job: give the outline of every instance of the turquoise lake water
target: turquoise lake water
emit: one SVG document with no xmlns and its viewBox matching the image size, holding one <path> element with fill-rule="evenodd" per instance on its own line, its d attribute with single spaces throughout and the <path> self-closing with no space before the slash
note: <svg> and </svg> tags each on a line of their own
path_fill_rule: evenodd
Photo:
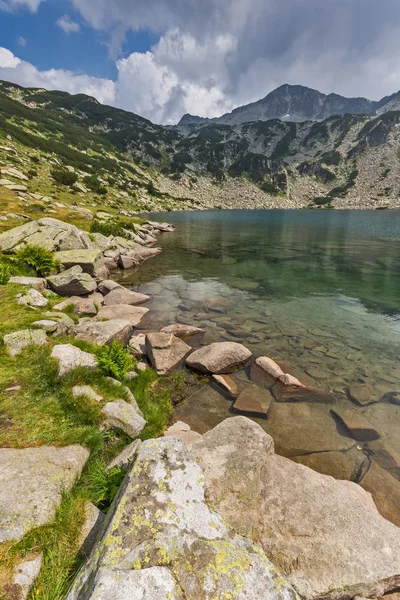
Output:
<svg viewBox="0 0 400 600">
<path fill-rule="evenodd" d="M 354 466 L 351 479 L 362 482 L 365 474 L 383 466 L 390 475 L 389 484 L 400 490 L 398 472 L 386 467 L 381 459 L 382 443 L 400 453 L 400 406 L 382 399 L 386 394 L 400 391 L 400 213 L 391 211 L 210 211 L 151 214 L 153 220 L 165 220 L 177 226 L 175 232 L 162 235 L 158 241 L 164 252 L 136 272 L 122 274 L 122 282 L 152 296 L 149 306 L 153 311 L 152 329 L 177 321 L 204 327 L 206 331 L 202 344 L 226 340 L 242 342 L 256 354 L 287 361 L 313 385 L 332 393 L 336 403 L 367 418 L 379 432 L 380 440 L 357 446 L 346 431 L 341 430 L 332 417 L 330 406 L 311 404 L 302 406 L 275 404 L 267 421 L 258 422 L 273 435 L 279 452 L 288 456 L 304 456 L 331 451 L 333 464 L 330 474 L 337 475 L 337 451 Z M 231 414 L 230 403 L 212 388 L 177 409 L 177 415 L 202 433 Z M 371 386 L 371 394 L 380 402 L 359 408 L 349 398 L 349 385 L 365 383 Z M 249 378 L 244 371 L 236 376 L 238 380 Z M 318 470 L 329 472 L 329 464 Z"/>
</svg>

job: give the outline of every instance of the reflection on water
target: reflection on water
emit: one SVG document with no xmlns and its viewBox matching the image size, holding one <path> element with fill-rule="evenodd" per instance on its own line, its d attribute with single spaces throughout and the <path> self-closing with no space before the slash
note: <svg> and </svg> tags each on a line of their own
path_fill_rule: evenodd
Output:
<svg viewBox="0 0 400 600">
<path fill-rule="evenodd" d="M 122 281 L 152 296 L 153 321 L 151 328 L 177 321 L 206 327 L 205 343 L 224 340 L 241 341 L 256 354 L 288 361 L 316 386 L 333 393 L 336 401 L 350 410 L 362 412 L 379 431 L 380 441 L 359 446 L 345 432 L 339 431 L 328 406 L 273 404 L 269 421 L 261 423 L 273 436 L 280 451 L 289 456 L 307 456 L 322 452 L 318 466 L 309 458 L 301 461 L 324 472 L 347 473 L 347 478 L 363 482 L 373 479 L 371 472 L 388 490 L 392 485 L 393 502 L 400 504 L 400 466 L 393 454 L 400 451 L 400 406 L 394 403 L 393 394 L 400 391 L 400 213 L 394 212 L 307 211 L 209 211 L 205 212 L 171 213 L 159 217 L 176 225 L 176 232 L 160 237 L 163 253 L 137 272 L 121 274 Z M 208 388 L 198 399 L 178 409 L 196 429 L 196 418 L 203 428 L 210 427 L 229 415 L 229 403 L 217 392 Z M 348 386 L 358 382 L 370 385 L 372 399 L 380 403 L 356 408 L 348 396 Z M 379 471 L 383 463 L 381 446 L 386 444 L 392 454 L 383 474 L 391 479 L 386 481 Z M 337 451 L 351 463 L 352 467 L 337 471 Z M 330 468 L 328 450 L 332 456 Z M 386 400 L 391 393 L 392 403 Z"/>
</svg>

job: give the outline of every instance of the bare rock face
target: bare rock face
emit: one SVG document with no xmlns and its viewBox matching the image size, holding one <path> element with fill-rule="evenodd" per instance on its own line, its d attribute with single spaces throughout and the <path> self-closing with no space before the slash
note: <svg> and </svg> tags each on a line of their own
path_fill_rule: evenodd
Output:
<svg viewBox="0 0 400 600">
<path fill-rule="evenodd" d="M 146 336 L 146 347 L 149 358 L 158 375 L 166 375 L 169 373 L 180 364 L 191 349 L 187 344 L 178 338 L 171 334 L 165 333 L 151 333 Z"/>
<path fill-rule="evenodd" d="M 0 543 L 9 540 L 19 540 L 32 529 L 53 521 L 64 492 L 70 490 L 79 476 L 89 456 L 89 451 L 77 445 L 62 448 L 46 447 L 20 449 L 0 448 Z"/>
<path fill-rule="evenodd" d="M 71 334 L 78 339 L 92 343 L 101 346 L 110 344 L 114 341 L 120 342 L 124 345 L 126 345 L 132 331 L 132 324 L 127 320 L 117 319 L 106 321 L 86 321 L 71 328 Z"/>
<path fill-rule="evenodd" d="M 51 357 L 57 359 L 59 364 L 58 375 L 60 377 L 77 367 L 85 367 L 91 369 L 96 369 L 98 366 L 97 358 L 92 354 L 81 350 L 71 344 L 63 344 L 54 346 Z"/>
<path fill-rule="evenodd" d="M 47 282 L 50 288 L 56 293 L 61 296 L 83 296 L 95 291 L 97 287 L 95 280 L 88 274 L 83 272 L 82 268 L 77 265 L 65 271 L 47 278 Z"/>
<path fill-rule="evenodd" d="M 245 346 L 234 342 L 223 342 L 221 343 L 214 343 L 196 350 L 187 358 L 186 362 L 187 366 L 195 370 L 205 373 L 219 374 L 224 373 L 230 373 L 245 365 L 247 361 L 251 358 L 252 354 Z"/>
<path fill-rule="evenodd" d="M 149 312 L 149 308 L 122 304 L 118 304 L 120 305 L 105 306 L 100 309 L 97 316 L 97 319 L 100 320 L 121 319 L 129 321 L 132 327 L 136 327 L 141 321 L 145 314 Z"/>
<path fill-rule="evenodd" d="M 3 337 L 3 341 L 8 351 L 11 356 L 16 356 L 22 352 L 26 348 L 30 346 L 41 346 L 47 344 L 47 339 L 46 332 L 42 330 L 27 329 L 29 330 L 23 330 L 7 334 Z"/>
<path fill-rule="evenodd" d="M 226 420 L 193 445 L 191 450 L 204 471 L 206 496 L 225 521 L 241 534 L 248 532 L 261 545 L 269 558 L 283 573 L 302 598 L 336 600 L 358 596 L 376 597 L 396 589 L 400 583 L 400 529 L 381 516 L 370 496 L 359 485 L 346 481 L 339 481 L 274 454 L 272 439 L 255 423 L 243 417 Z"/>
<path fill-rule="evenodd" d="M 133 438 L 138 437 L 143 430 L 146 424 L 146 422 L 140 414 L 136 411 L 134 406 L 121 399 L 106 404 L 101 411 L 105 419 L 105 427 L 124 431 L 128 435 Z"/>
<path fill-rule="evenodd" d="M 136 461 L 124 481 L 119 498 L 110 511 L 104 535 L 67 596 L 67 600 L 84 600 L 116 597 L 121 600 L 165 600 L 169 599 L 206 600 L 229 598 L 236 600 L 295 600 L 294 592 L 265 556 L 261 549 L 247 539 L 233 534 L 217 514 L 207 506 L 204 496 L 204 477 L 200 468 L 184 445 L 178 439 L 165 437 L 144 442 L 141 446 Z"/>
<path fill-rule="evenodd" d="M 126 305 L 138 305 L 146 302 L 151 299 L 149 296 L 132 291 L 122 287 L 116 287 L 109 292 L 105 297 L 104 301 L 104 305 L 107 306 L 123 304 Z"/>
</svg>

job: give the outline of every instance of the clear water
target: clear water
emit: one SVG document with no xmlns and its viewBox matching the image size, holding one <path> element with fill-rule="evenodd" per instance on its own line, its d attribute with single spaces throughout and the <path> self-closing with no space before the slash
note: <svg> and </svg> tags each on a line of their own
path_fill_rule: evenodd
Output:
<svg viewBox="0 0 400 600">
<path fill-rule="evenodd" d="M 163 234 L 159 240 L 164 252 L 136 272 L 121 274 L 122 282 L 152 296 L 151 308 L 154 319 L 148 326 L 154 328 L 178 321 L 206 327 L 203 343 L 226 340 L 242 342 L 256 354 L 287 361 L 310 383 L 333 394 L 335 402 L 360 413 L 380 432 L 380 441 L 358 445 L 333 419 L 329 405 L 273 405 L 268 421 L 258 422 L 273 435 L 278 451 L 288 456 L 306 456 L 324 452 L 319 470 L 338 476 L 338 451 L 353 468 L 350 479 L 363 482 L 363 477 L 372 464 L 383 465 L 390 477 L 388 485 L 399 486 L 396 504 L 400 504 L 399 471 L 382 459 L 382 444 L 400 454 L 400 406 L 385 401 L 365 407 L 355 407 L 348 397 L 348 386 L 357 382 L 370 384 L 378 400 L 386 393 L 400 391 L 400 213 L 391 211 L 205 211 L 152 215 L 152 219 L 167 220 L 176 226 L 175 233 Z M 193 428 L 203 432 L 231 414 L 230 402 L 212 387 L 177 409 L 177 417 L 190 422 Z M 201 300 L 219 300 L 221 312 L 207 310 Z M 248 382 L 248 372 L 236 375 L 239 382 Z M 327 453 L 331 452 L 331 468 Z"/>
</svg>

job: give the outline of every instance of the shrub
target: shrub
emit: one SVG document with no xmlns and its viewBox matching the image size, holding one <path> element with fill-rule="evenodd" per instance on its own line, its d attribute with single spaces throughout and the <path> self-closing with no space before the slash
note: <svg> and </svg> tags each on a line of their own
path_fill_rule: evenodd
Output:
<svg viewBox="0 0 400 600">
<path fill-rule="evenodd" d="M 31 178 L 36 177 L 38 173 L 36 169 L 29 169 L 27 175 Z"/>
<path fill-rule="evenodd" d="M 17 260 L 22 262 L 31 267 L 35 270 L 37 274 L 43 277 L 47 277 L 51 272 L 55 270 L 58 264 L 54 257 L 53 253 L 43 247 L 32 245 L 27 245 L 20 249 L 17 254 Z"/>
<path fill-rule="evenodd" d="M 126 230 L 136 232 L 138 225 L 144 224 L 146 220 L 140 219 L 131 220 L 129 219 L 114 218 L 104 222 L 102 222 L 95 219 L 91 222 L 90 233 L 100 233 L 107 237 L 111 236 L 115 236 L 126 237 Z"/>
<path fill-rule="evenodd" d="M 55 168 L 51 170 L 51 175 L 55 181 L 63 185 L 70 186 L 74 185 L 78 181 L 78 177 L 75 173 L 65 169 L 59 169 Z"/>
<path fill-rule="evenodd" d="M 10 278 L 10 271 L 8 266 L 4 264 L 0 263 L 0 285 L 6 285 L 8 282 Z"/>
<path fill-rule="evenodd" d="M 101 372 L 106 376 L 109 376 L 120 380 L 124 379 L 128 371 L 134 369 L 134 363 L 133 359 L 126 348 L 120 342 L 113 341 L 111 345 L 99 348 L 96 354 Z"/>
<path fill-rule="evenodd" d="M 103 186 L 99 180 L 95 175 L 90 175 L 92 176 L 86 176 L 83 180 L 84 185 L 93 192 L 100 195 L 103 195 L 107 194 L 107 190 L 105 186 Z"/>
</svg>

